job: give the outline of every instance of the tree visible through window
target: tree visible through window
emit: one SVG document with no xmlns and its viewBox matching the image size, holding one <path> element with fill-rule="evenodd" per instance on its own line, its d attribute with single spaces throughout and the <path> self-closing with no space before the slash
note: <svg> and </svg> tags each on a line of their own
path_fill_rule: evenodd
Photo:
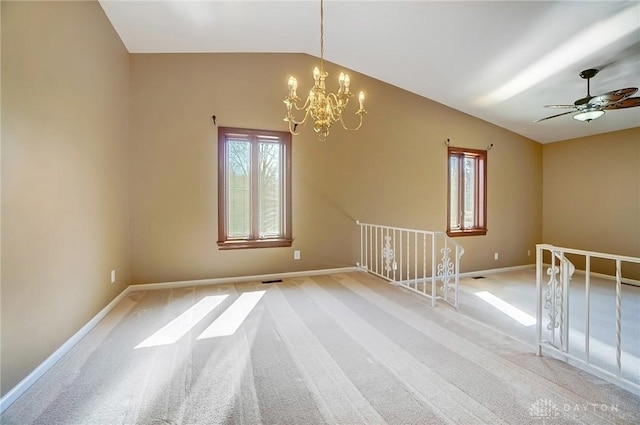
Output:
<svg viewBox="0 0 640 425">
<path fill-rule="evenodd" d="M 487 174 L 486 170 L 487 158 L 487 151 L 449 147 L 448 152 L 448 216 L 447 233 L 451 236 L 482 235 L 487 233 L 486 218 L 486 190 Z"/>
<path fill-rule="evenodd" d="M 291 135 L 287 132 L 263 131 L 220 127 L 218 135 L 219 152 L 218 219 L 219 239 L 218 244 L 221 249 L 285 246 L 291 246 L 291 190 L 290 177 Z"/>
</svg>

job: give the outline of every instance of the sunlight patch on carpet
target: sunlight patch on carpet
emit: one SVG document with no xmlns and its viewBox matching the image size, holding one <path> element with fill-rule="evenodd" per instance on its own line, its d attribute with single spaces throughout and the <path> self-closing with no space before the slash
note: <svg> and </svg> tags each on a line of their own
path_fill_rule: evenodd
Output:
<svg viewBox="0 0 640 425">
<path fill-rule="evenodd" d="M 260 300 L 266 291 L 255 291 L 241 294 L 235 302 L 228 308 L 197 338 L 198 340 L 217 337 L 229 336 L 234 334 Z"/>
<path fill-rule="evenodd" d="M 518 322 L 525 326 L 532 326 L 536 324 L 536 319 L 530 315 L 487 291 L 483 291 L 479 292 L 476 292 L 475 295 Z"/>
<path fill-rule="evenodd" d="M 216 307 L 226 299 L 229 295 L 217 295 L 213 296 L 206 296 L 193 306 L 188 309 L 135 347 L 135 349 L 153 347 L 172 344 L 176 342 L 181 338 L 200 321 Z"/>
</svg>

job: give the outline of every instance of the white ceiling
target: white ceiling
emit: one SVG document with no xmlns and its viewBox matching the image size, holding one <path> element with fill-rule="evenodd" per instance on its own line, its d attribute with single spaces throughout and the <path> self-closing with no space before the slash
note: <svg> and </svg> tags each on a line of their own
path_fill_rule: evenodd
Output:
<svg viewBox="0 0 640 425">
<path fill-rule="evenodd" d="M 537 123 L 532 121 L 564 111 L 544 108 L 545 104 L 570 104 L 586 95 L 586 82 L 577 75 L 586 68 L 600 68 L 600 73 L 591 80 L 591 94 L 595 95 L 620 88 L 640 86 L 640 1 L 360 1 L 324 0 L 325 59 L 436 101 L 540 142 L 545 143 L 640 126 L 640 107 L 610 111 L 590 124 L 573 120 L 571 114 Z M 319 56 L 319 1 L 119 1 L 101 0 L 101 5 L 130 53 L 195 52 L 292 52 Z M 369 93 L 368 109 L 375 109 L 375 93 Z M 353 80 L 354 89 L 367 89 Z"/>
</svg>

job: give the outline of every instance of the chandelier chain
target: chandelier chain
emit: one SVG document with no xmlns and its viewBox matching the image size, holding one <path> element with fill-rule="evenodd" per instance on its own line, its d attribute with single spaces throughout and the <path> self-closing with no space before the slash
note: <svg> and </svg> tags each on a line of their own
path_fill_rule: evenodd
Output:
<svg viewBox="0 0 640 425">
<path fill-rule="evenodd" d="M 323 67 L 324 45 L 324 27 L 323 23 L 324 19 L 324 15 L 323 0 L 321 0 L 320 3 L 320 56 L 321 54 L 320 61 L 320 71 L 324 71 Z"/>
</svg>

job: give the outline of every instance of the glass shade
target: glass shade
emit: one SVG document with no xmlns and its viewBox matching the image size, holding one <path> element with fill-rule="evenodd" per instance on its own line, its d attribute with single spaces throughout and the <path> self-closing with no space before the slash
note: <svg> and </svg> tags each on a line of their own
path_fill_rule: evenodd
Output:
<svg viewBox="0 0 640 425">
<path fill-rule="evenodd" d="M 589 111 L 582 112 L 573 116 L 574 119 L 585 122 L 585 121 L 588 122 L 592 120 L 596 119 L 605 114 L 605 112 L 601 110 L 587 110 Z"/>
</svg>

